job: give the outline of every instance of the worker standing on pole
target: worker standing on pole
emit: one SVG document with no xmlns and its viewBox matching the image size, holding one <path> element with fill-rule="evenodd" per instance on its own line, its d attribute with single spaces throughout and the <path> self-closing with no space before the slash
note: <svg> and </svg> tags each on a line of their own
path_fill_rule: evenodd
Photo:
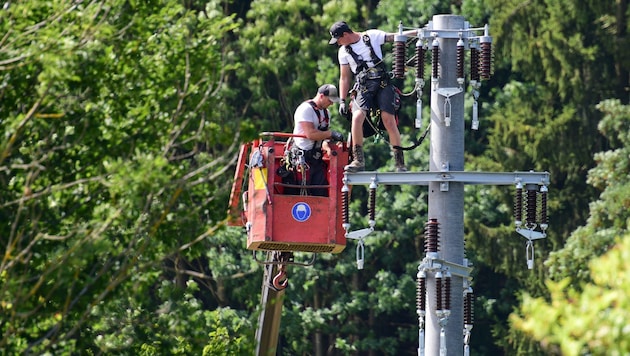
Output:
<svg viewBox="0 0 630 356">
<path fill-rule="evenodd" d="M 341 21 L 333 24 L 330 29 L 331 39 L 328 44 L 335 44 L 339 45 L 338 58 L 340 69 L 339 91 L 340 101 L 339 113 L 345 117 L 349 113 L 346 98 L 351 88 L 351 81 L 354 75 L 356 83 L 352 90 L 356 90 L 356 96 L 352 102 L 352 126 L 351 130 L 353 157 L 353 161 L 344 168 L 348 172 L 356 172 L 365 170 L 365 162 L 363 148 L 363 122 L 371 110 L 380 110 L 382 122 L 389 135 L 390 144 L 395 147 L 400 147 L 401 139 L 396 120 L 396 113 L 400 105 L 400 97 L 394 86 L 390 81 L 383 58 L 381 46 L 386 42 L 393 42 L 395 34 L 375 29 L 368 30 L 363 33 L 354 32 L 345 21 Z M 402 150 L 394 149 L 396 172 L 406 172 L 406 168 Z M 415 30 L 408 33 L 414 34 Z"/>
</svg>

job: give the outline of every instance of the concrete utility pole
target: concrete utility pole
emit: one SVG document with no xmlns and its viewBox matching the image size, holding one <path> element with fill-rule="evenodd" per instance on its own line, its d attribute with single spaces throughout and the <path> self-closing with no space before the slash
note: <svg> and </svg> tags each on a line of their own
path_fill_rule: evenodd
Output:
<svg viewBox="0 0 630 356">
<path fill-rule="evenodd" d="M 429 170 L 432 172 L 464 171 L 464 94 L 457 82 L 456 73 L 456 45 L 459 37 L 448 36 L 443 32 L 441 37 L 439 32 L 430 45 L 431 49 L 437 40 L 439 43 L 439 60 L 438 73 L 432 73 L 431 84 L 431 118 Z M 464 229 L 463 225 L 464 209 L 464 182 L 429 182 L 428 215 L 440 223 L 440 238 L 439 249 L 442 259 L 460 265 L 464 262 Z M 451 291 L 451 313 L 445 326 L 446 335 L 461 335 L 463 322 L 463 313 L 457 312 L 462 308 L 462 293 L 457 287 Z M 426 313 L 426 355 L 438 355 L 440 344 L 441 321 L 436 313 Z M 464 20 L 462 16 L 440 15 L 433 17 L 433 30 L 460 30 L 464 28 Z M 435 273 L 427 273 L 427 310 L 438 310 L 435 298 L 429 297 L 437 295 Z M 462 338 L 447 337 L 446 347 L 450 355 L 457 355 L 462 349 Z M 461 286 L 463 282 L 461 276 L 452 275 L 452 286 Z"/>
<path fill-rule="evenodd" d="M 428 221 L 425 236 L 425 256 L 418 266 L 418 282 L 419 356 L 469 355 L 472 324 L 472 291 L 469 265 L 464 253 L 464 184 L 511 185 L 516 186 L 515 207 L 515 230 L 527 240 L 526 251 L 528 269 L 533 267 L 533 240 L 546 237 L 546 203 L 549 172 L 518 172 L 508 173 L 464 172 L 464 50 L 469 49 L 471 53 L 470 78 L 473 100 L 472 129 L 478 129 L 477 107 L 480 79 L 488 79 L 491 71 L 491 38 L 488 33 L 488 27 L 471 28 L 461 15 L 435 15 L 428 25 L 418 31 L 418 62 L 423 61 L 422 54 L 427 47 L 432 57 L 431 90 L 430 158 L 429 172 L 384 173 L 374 172 L 346 173 L 343 181 L 349 185 L 357 184 L 370 185 L 373 190 L 377 184 L 397 184 L 428 185 Z M 421 90 L 425 78 L 417 77 L 418 107 L 421 112 Z M 399 53 L 394 55 L 396 63 L 404 63 L 404 57 Z M 401 24 L 397 41 L 405 43 Z M 421 113 L 417 112 L 416 127 L 421 128 Z M 526 197 L 526 220 L 522 216 L 522 205 Z M 395 64 L 394 75 L 402 73 L 402 69 Z M 423 74 L 423 62 L 419 66 L 418 72 Z M 481 30 L 483 35 L 476 35 Z M 361 249 L 363 241 L 359 240 Z"/>
</svg>

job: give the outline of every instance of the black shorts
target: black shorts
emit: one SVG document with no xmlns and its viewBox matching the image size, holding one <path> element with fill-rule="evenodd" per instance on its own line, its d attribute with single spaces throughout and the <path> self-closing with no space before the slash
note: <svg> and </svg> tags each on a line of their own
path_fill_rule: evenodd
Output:
<svg viewBox="0 0 630 356">
<path fill-rule="evenodd" d="M 396 94 L 394 86 L 389 83 L 383 88 L 381 86 L 382 79 L 375 79 L 373 80 L 366 80 L 364 84 L 360 86 L 358 92 L 357 90 L 356 102 L 362 110 L 369 112 L 370 109 L 379 109 L 382 111 L 395 115 L 397 109 L 396 106 Z"/>
</svg>

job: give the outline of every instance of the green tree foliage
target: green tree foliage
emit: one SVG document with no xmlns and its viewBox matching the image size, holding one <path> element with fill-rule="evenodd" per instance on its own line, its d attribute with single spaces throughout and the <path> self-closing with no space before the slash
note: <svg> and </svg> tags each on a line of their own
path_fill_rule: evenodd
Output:
<svg viewBox="0 0 630 356">
<path fill-rule="evenodd" d="M 595 107 L 598 102 L 613 95 L 622 95 L 610 91 L 620 80 L 615 71 L 624 62 L 616 62 L 606 49 L 613 36 L 604 36 L 601 19 L 610 17 L 616 8 L 600 7 L 583 7 L 573 1 L 550 2 L 536 1 L 507 6 L 503 2 L 492 15 L 491 28 L 496 39 L 497 81 L 502 81 L 502 88 L 493 92 L 493 127 L 486 155 L 494 162 L 500 162 L 506 170 L 528 169 L 547 170 L 552 174 L 552 187 L 562 188 L 562 194 L 552 195 L 551 216 L 564 222 L 559 226 L 552 226 L 552 246 L 559 246 L 570 232 L 586 220 L 587 205 L 596 192 L 585 183 L 588 169 L 592 168 L 592 155 L 604 147 L 605 141 L 597 132 L 597 124 L 601 116 Z M 510 70 L 510 76 L 503 75 L 502 68 Z M 562 200 L 571 196 L 571 203 Z"/>
<path fill-rule="evenodd" d="M 624 234 L 616 239 L 617 244 L 602 256 L 591 260 L 589 264 L 589 270 L 593 282 L 576 284 L 570 277 L 557 281 L 548 281 L 547 285 L 550 293 L 550 301 L 525 295 L 521 309 L 524 316 L 511 315 L 511 321 L 515 327 L 530 335 L 547 349 L 550 354 L 575 355 L 593 354 L 600 355 L 622 355 L 630 352 L 630 340 L 627 321 L 630 316 L 630 304 L 626 296 L 630 293 L 630 272 L 627 261 L 630 256 L 630 234 Z"/>
<path fill-rule="evenodd" d="M 609 139 L 613 149 L 595 154 L 597 166 L 590 170 L 588 182 L 602 192 L 598 199 L 590 204 L 590 216 L 586 224 L 573 232 L 562 249 L 551 253 L 545 264 L 551 272 L 546 283 L 550 301 L 545 298 L 535 298 L 527 292 L 522 301 L 519 313 L 512 314 L 510 318 L 515 330 L 524 333 L 548 350 L 566 355 L 597 354 L 626 354 L 630 347 L 624 320 L 630 309 L 625 300 L 627 272 L 624 262 L 630 249 L 628 245 L 628 228 L 630 220 L 630 178 L 630 153 L 628 147 L 630 143 L 630 107 L 623 105 L 617 100 L 606 100 L 597 106 L 605 114 L 599 125 L 600 132 Z"/>
<path fill-rule="evenodd" d="M 328 57 L 333 53 L 333 49 L 326 41 L 329 23 L 322 23 L 322 11 L 320 3 L 306 0 L 287 1 L 275 0 L 251 1 L 251 7 L 247 13 L 247 21 L 238 42 L 242 52 L 242 70 L 237 71 L 238 77 L 248 96 L 244 98 L 245 105 L 249 110 L 245 114 L 257 120 L 262 129 L 272 131 L 290 131 L 293 125 L 293 112 L 302 101 L 315 96 L 317 87 L 325 82 L 336 83 L 337 77 L 333 75 L 315 78 L 318 72 L 334 69 L 332 62 L 320 59 Z"/>
<path fill-rule="evenodd" d="M 466 188 L 466 254 L 474 263 L 474 286 L 478 297 L 472 343 L 473 354 L 532 354 L 542 350 L 520 325 L 510 330 L 507 320 L 524 288 L 534 298 L 551 293 L 544 285 L 546 266 L 556 284 L 568 277 L 582 286 L 603 285 L 586 267 L 589 259 L 609 249 L 627 228 L 627 190 L 622 172 L 627 163 L 627 138 L 611 134 L 623 131 L 620 122 L 606 117 L 626 117 L 625 106 L 601 100 L 617 96 L 627 103 L 628 55 L 625 2 L 529 1 L 343 1 L 215 0 L 7 1 L 0 13 L 0 223 L 0 330 L 0 348 L 10 353 L 221 354 L 252 354 L 262 271 L 244 248 L 244 230 L 222 228 L 238 146 L 260 130 L 290 131 L 294 108 L 312 95 L 319 84 L 338 81 L 337 47 L 327 45 L 329 24 L 344 18 L 357 30 L 380 28 L 393 33 L 399 24 L 422 27 L 437 13 L 461 14 L 475 27 L 489 22 L 496 50 L 494 78 L 482 86 L 481 131 L 466 132 L 467 169 L 488 171 L 543 170 L 551 171 L 549 238 L 536 244 L 536 269 L 525 269 L 523 241 L 511 227 L 511 190 L 479 186 Z M 422 257 L 427 191 L 419 186 L 380 186 L 377 191 L 376 231 L 366 238 L 365 270 L 356 270 L 355 240 L 339 255 L 320 255 L 312 268 L 291 268 L 281 328 L 281 350 L 286 354 L 415 354 L 418 340 L 414 281 L 418 262 Z M 353 187 L 351 209 L 352 229 L 367 227 L 367 189 Z M 392 162 L 386 142 L 366 143 L 369 167 L 391 171 Z M 405 99 L 400 123 L 406 145 L 421 134 L 412 129 L 413 101 Z M 407 165 L 416 171 L 428 169 L 428 144 L 406 153 Z M 564 249 L 560 250 L 570 233 L 587 220 L 587 206 L 601 190 L 600 201 L 591 204 L 589 223 L 573 233 Z M 349 131 L 349 124 L 334 115 L 333 128 Z M 425 92 L 425 117 L 429 116 L 428 96 Z M 544 264 L 550 250 L 559 250 Z M 408 93 L 414 82 L 404 82 Z"/>
<path fill-rule="evenodd" d="M 55 1 L 7 2 L 1 13 L 0 72 L 2 76 L 0 113 L 3 136 L 0 142 L 0 206 L 2 246 L 0 297 L 0 347 L 10 353 L 128 352 L 135 354 L 152 347 L 177 353 L 198 353 L 209 343 L 208 334 L 215 322 L 212 316 L 192 295 L 202 293 L 189 288 L 178 296 L 169 284 L 182 288 L 193 263 L 209 258 L 203 255 L 222 246 L 207 239 L 217 233 L 224 209 L 210 208 L 219 201 L 222 206 L 230 183 L 225 174 L 238 145 L 234 140 L 247 125 L 240 120 L 224 120 L 232 111 L 234 92 L 225 82 L 237 67 L 222 37 L 237 27 L 234 19 L 210 5 L 201 11 L 192 11 L 174 1 L 137 2 L 133 1 L 83 2 Z M 209 285 L 226 283 L 219 270 L 212 277 L 197 272 L 196 276 Z M 225 294 L 206 299 L 211 304 L 229 304 Z M 238 329 L 228 323 L 227 332 L 251 330 L 250 324 Z M 230 318 L 248 320 L 236 312 Z M 250 270 L 248 262 L 242 270 Z"/>
<path fill-rule="evenodd" d="M 593 276 L 589 268 L 589 261 L 607 251 L 615 244 L 615 238 L 625 235 L 628 231 L 630 219 L 630 178 L 630 126 L 630 107 L 626 105 L 621 105 L 618 100 L 606 100 L 597 106 L 605 115 L 599 125 L 599 131 L 610 140 L 612 149 L 595 154 L 597 166 L 589 171 L 588 182 L 601 192 L 599 199 L 591 203 L 589 218 L 586 224 L 573 232 L 563 248 L 551 254 L 547 263 L 551 273 L 550 277 L 555 280 L 570 278 L 580 283 L 589 282 Z"/>
</svg>

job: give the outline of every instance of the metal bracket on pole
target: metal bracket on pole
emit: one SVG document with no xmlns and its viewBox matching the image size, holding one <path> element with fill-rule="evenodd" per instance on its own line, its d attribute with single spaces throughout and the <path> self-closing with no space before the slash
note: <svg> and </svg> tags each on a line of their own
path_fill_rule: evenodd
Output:
<svg viewBox="0 0 630 356">
<path fill-rule="evenodd" d="M 445 97 L 443 113 L 443 120 L 446 126 L 450 126 L 451 122 L 451 110 L 450 97 L 458 94 L 463 92 L 463 88 L 459 87 L 460 88 L 441 88 L 437 89 L 437 93 Z"/>
<path fill-rule="evenodd" d="M 449 189 L 449 182 L 447 181 L 441 181 L 440 184 L 440 191 L 445 192 L 447 192 Z M 446 161 L 441 163 L 441 172 L 448 172 L 450 168 L 450 165 L 448 161 Z"/>
<path fill-rule="evenodd" d="M 546 233 L 532 230 L 534 229 L 517 228 L 516 231 L 521 235 L 527 239 L 526 248 L 526 253 L 527 263 L 528 269 L 533 269 L 534 261 L 534 252 L 533 241 L 539 239 L 546 238 Z"/>
<path fill-rule="evenodd" d="M 421 262 L 419 269 L 428 271 L 445 270 L 450 272 L 454 276 L 460 277 L 465 279 L 469 278 L 472 268 L 467 266 L 460 265 L 440 259 L 436 259 L 427 257 Z"/>
<path fill-rule="evenodd" d="M 374 231 L 374 227 L 366 228 L 346 233 L 346 239 L 353 239 L 358 241 L 356 252 L 357 265 L 357 269 L 362 270 L 364 267 L 364 254 L 365 256 L 364 247 L 364 238 L 372 232 Z"/>
</svg>

